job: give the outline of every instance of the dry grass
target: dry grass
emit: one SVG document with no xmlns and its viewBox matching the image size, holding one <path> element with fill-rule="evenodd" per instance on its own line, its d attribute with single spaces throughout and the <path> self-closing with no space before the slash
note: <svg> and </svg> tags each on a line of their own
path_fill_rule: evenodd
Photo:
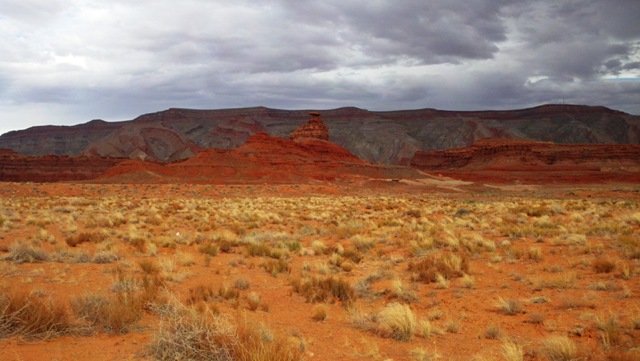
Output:
<svg viewBox="0 0 640 361">
<path fill-rule="evenodd" d="M 229 319 L 208 310 L 201 312 L 178 305 L 162 319 L 159 331 L 154 336 L 154 340 L 150 346 L 149 353 L 155 360 L 168 361 L 180 360 L 207 361 L 293 361 L 302 360 L 303 355 L 300 348 L 294 347 L 285 339 L 277 337 L 273 337 L 269 331 L 255 325 L 241 324 L 237 326 Z"/>
<path fill-rule="evenodd" d="M 574 288 L 576 284 L 578 278 L 576 272 L 565 272 L 553 276 L 547 277 L 537 277 L 532 280 L 534 290 L 541 290 L 546 288 L 557 289 L 565 289 Z"/>
<path fill-rule="evenodd" d="M 34 197 L 12 200 L 0 196 L 0 252 L 4 253 L 0 273 L 10 283 L 36 285 L 48 290 L 76 290 L 90 282 L 99 291 L 67 295 L 72 302 L 66 304 L 73 326 L 96 332 L 127 332 L 144 326 L 151 334 L 161 318 L 164 330 L 168 330 L 172 316 L 184 321 L 156 352 L 155 359 L 215 359 L 224 349 L 229 359 L 241 359 L 237 350 L 246 319 L 277 320 L 278 331 L 302 334 L 310 339 L 307 359 L 435 359 L 441 351 L 444 358 L 486 360 L 547 359 L 540 346 L 539 331 L 570 335 L 578 348 L 594 348 L 593 356 L 625 361 L 640 326 L 639 317 L 631 314 L 636 296 L 640 242 L 636 236 L 640 223 L 625 221 L 639 210 L 638 201 L 600 198 L 545 199 L 545 195 L 530 197 L 522 192 L 503 199 L 500 191 L 489 191 L 476 200 L 472 194 L 367 196 L 254 196 L 260 187 L 233 186 L 234 197 L 221 197 L 230 187 L 195 186 L 187 193 L 179 186 L 165 185 L 161 197 L 154 186 L 113 186 L 124 193 L 112 197 L 101 185 L 86 191 L 81 184 L 77 193 L 103 191 L 106 197 Z M 153 286 L 155 278 L 164 280 L 191 312 L 161 303 Z M 594 315 L 606 312 L 610 305 L 619 313 L 620 323 L 604 319 L 592 325 Z M 504 358 L 499 346 L 508 331 L 517 337 L 534 337 L 503 348 Z M 251 327 L 269 349 L 273 334 L 263 327 Z M 111 289 L 107 283 L 112 266 L 102 264 L 116 261 L 121 271 Z M 462 355 L 466 348 L 455 346 L 466 341 L 474 343 L 468 349 L 482 349 L 482 355 Z M 30 249 L 10 249 L 9 245 L 21 236 Z M 223 322 L 211 321 L 212 316 L 227 322 L 231 333 L 224 332 Z M 306 190 L 287 185 L 283 188 L 294 193 Z M 415 337 L 426 338 L 407 343 L 395 341 Z M 499 295 L 503 297 L 495 312 L 493 301 Z M 268 309 L 266 302 L 274 302 L 268 315 L 259 311 Z M 346 336 L 357 351 L 347 350 Z M 125 338 L 129 349 L 136 338 Z M 304 309 L 304 301 L 315 303 Z M 74 264 L 93 261 L 100 264 Z M 160 198 L 169 193 L 171 200 Z"/>
<path fill-rule="evenodd" d="M 9 249 L 9 253 L 6 259 L 12 261 L 16 263 L 28 263 L 41 262 L 48 261 L 50 257 L 45 251 L 40 248 L 22 243 L 12 245 Z"/>
<path fill-rule="evenodd" d="M 391 303 L 377 314 L 376 320 L 378 327 L 377 332 L 385 337 L 390 337 L 402 341 L 407 341 L 411 339 L 416 329 L 417 323 L 416 316 L 408 305 L 396 303 Z"/>
<path fill-rule="evenodd" d="M 512 340 L 506 339 L 502 343 L 501 347 L 503 356 L 506 361 L 524 361 L 524 351 L 521 345 Z"/>
<path fill-rule="evenodd" d="M 305 297 L 306 301 L 314 303 L 338 300 L 347 305 L 355 299 L 355 292 L 353 288 L 348 282 L 343 279 L 331 277 L 324 278 L 322 277 L 310 277 L 301 279 L 299 278 L 292 281 L 293 290 L 297 293 Z"/>
<path fill-rule="evenodd" d="M 517 300 L 511 299 L 506 299 L 506 300 L 501 297 L 499 297 L 496 302 L 496 308 L 502 313 L 508 315 L 515 315 L 522 312 L 523 308 L 522 303 Z"/>
<path fill-rule="evenodd" d="M 39 295 L 33 292 L 22 290 L 13 287 L 0 289 L 0 337 L 7 337 L 18 335 L 30 338 L 48 338 L 68 334 L 77 329 L 77 325 L 72 316 L 65 305 L 51 298 Z"/>
<path fill-rule="evenodd" d="M 186 302 L 189 305 L 195 304 L 201 302 L 209 302 L 215 300 L 220 294 L 216 292 L 208 285 L 198 285 L 193 287 L 188 290 L 188 296 Z"/>
<path fill-rule="evenodd" d="M 81 296 L 76 298 L 72 301 L 72 307 L 75 313 L 93 327 L 101 331 L 111 333 L 122 334 L 127 333 L 134 329 L 135 325 L 142 317 L 144 313 L 144 308 L 140 298 L 135 297 L 132 293 L 120 293 L 114 296 L 90 295 Z"/>
<path fill-rule="evenodd" d="M 460 277 L 469 272 L 469 261 L 467 256 L 448 252 L 443 253 L 437 253 L 431 254 L 417 262 L 413 262 L 409 263 L 408 270 L 416 275 L 416 279 L 421 282 L 427 283 L 438 282 L 438 275 L 447 280 Z"/>
<path fill-rule="evenodd" d="M 623 335 L 623 331 L 619 320 L 617 316 L 613 314 L 606 318 L 599 316 L 595 319 L 596 326 L 600 332 L 601 341 L 604 347 L 607 349 L 621 344 Z"/>
<path fill-rule="evenodd" d="M 577 347 L 572 340 L 565 336 L 551 336 L 543 341 L 542 352 L 547 358 L 550 361 L 575 361 L 579 360 Z"/>
</svg>

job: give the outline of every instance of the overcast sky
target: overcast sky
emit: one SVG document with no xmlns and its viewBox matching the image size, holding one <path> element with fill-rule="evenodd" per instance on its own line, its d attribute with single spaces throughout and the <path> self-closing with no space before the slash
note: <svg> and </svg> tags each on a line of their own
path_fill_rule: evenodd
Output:
<svg viewBox="0 0 640 361">
<path fill-rule="evenodd" d="M 290 109 L 353 106 L 376 110 L 434 107 L 448 109 L 505 109 L 557 102 L 603 105 L 640 115 L 640 0 L 561 1 L 439 0 L 320 0 L 229 1 L 195 0 L 0 0 L 0 132 L 45 124 L 75 124 L 94 119 L 121 120 L 172 107 L 212 108 L 253 106 L 260 105 Z"/>
</svg>

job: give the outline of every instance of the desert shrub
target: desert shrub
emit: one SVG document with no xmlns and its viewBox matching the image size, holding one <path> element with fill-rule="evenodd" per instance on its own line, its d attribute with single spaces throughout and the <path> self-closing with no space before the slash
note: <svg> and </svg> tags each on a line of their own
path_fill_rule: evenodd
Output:
<svg viewBox="0 0 640 361">
<path fill-rule="evenodd" d="M 142 260 L 138 262 L 138 264 L 142 271 L 146 274 L 153 275 L 158 274 L 160 273 L 160 269 L 159 265 L 155 262 L 150 260 Z"/>
<path fill-rule="evenodd" d="M 271 248 L 267 245 L 263 243 L 248 243 L 246 246 L 247 251 L 249 255 L 249 256 L 256 257 L 270 257 L 271 255 Z"/>
<path fill-rule="evenodd" d="M 391 296 L 400 300 L 408 303 L 417 301 L 418 297 L 416 293 L 412 290 L 404 286 L 402 280 L 398 279 L 394 279 L 391 284 L 390 291 Z"/>
<path fill-rule="evenodd" d="M 247 300 L 248 308 L 249 310 L 254 311 L 258 309 L 262 302 L 260 295 L 255 292 L 251 292 L 246 296 Z"/>
<path fill-rule="evenodd" d="M 348 259 L 357 264 L 361 262 L 364 257 L 363 256 L 360 252 L 355 249 L 354 249 L 348 248 L 350 249 L 345 249 L 342 253 L 341 257 Z"/>
<path fill-rule="evenodd" d="M 324 321 L 327 317 L 327 312 L 328 314 L 327 306 L 322 304 L 319 304 L 314 307 L 312 311 L 312 319 L 315 321 L 319 321 L 317 322 Z"/>
<path fill-rule="evenodd" d="M 222 239 L 217 241 L 217 244 L 221 253 L 231 253 L 233 249 L 233 247 L 239 246 L 238 242 L 229 240 Z"/>
<path fill-rule="evenodd" d="M 531 247 L 528 251 L 528 258 L 536 262 L 540 262 L 543 258 L 543 254 L 541 248 L 537 247 Z"/>
<path fill-rule="evenodd" d="M 592 267 L 596 273 L 608 273 L 612 272 L 615 268 L 615 263 L 607 258 L 599 257 L 592 262 Z"/>
<path fill-rule="evenodd" d="M 543 324 L 545 318 L 543 314 L 539 313 L 532 313 L 528 315 L 526 322 L 534 324 Z"/>
<path fill-rule="evenodd" d="M 210 242 L 205 244 L 204 244 L 199 247 L 199 252 L 210 256 L 215 256 L 220 252 L 220 248 L 219 245 Z"/>
<path fill-rule="evenodd" d="M 142 300 L 131 293 L 119 293 L 113 296 L 93 295 L 87 295 L 78 297 L 73 300 L 71 304 L 74 311 L 77 315 L 86 321 L 93 327 L 105 332 L 121 334 L 130 332 L 134 326 L 143 316 L 143 305 Z"/>
<path fill-rule="evenodd" d="M 311 247 L 315 253 L 316 254 L 323 254 L 329 252 L 330 250 L 323 242 L 319 240 L 316 240 L 312 242 Z"/>
<path fill-rule="evenodd" d="M 234 287 L 237 289 L 241 290 L 245 290 L 249 288 L 250 286 L 250 285 L 249 281 L 245 278 L 241 277 L 242 278 L 237 278 L 234 282 Z"/>
<path fill-rule="evenodd" d="M 317 303 L 338 300 L 343 303 L 347 304 L 355 299 L 355 292 L 352 286 L 345 280 L 339 278 L 329 277 L 325 278 L 321 277 L 309 277 L 311 278 L 295 279 L 292 282 L 293 290 L 305 298 L 307 302 Z"/>
<path fill-rule="evenodd" d="M 532 280 L 534 290 L 539 290 L 547 288 L 556 289 L 567 289 L 575 287 L 577 280 L 577 274 L 574 272 L 564 272 L 551 277 L 537 277 Z"/>
<path fill-rule="evenodd" d="M 517 314 L 521 312 L 523 308 L 522 304 L 518 300 L 510 299 L 506 300 L 501 297 L 499 297 L 496 303 L 496 306 L 499 311 L 507 315 L 513 315 Z"/>
<path fill-rule="evenodd" d="M 56 262 L 63 263 L 86 263 L 91 260 L 90 256 L 84 251 L 71 251 L 63 249 L 64 250 L 57 250 L 51 255 L 49 259 Z"/>
<path fill-rule="evenodd" d="M 260 265 L 264 270 L 274 276 L 280 273 L 291 273 L 291 267 L 288 262 L 282 259 L 275 260 L 268 260 Z"/>
<path fill-rule="evenodd" d="M 116 261 L 120 258 L 119 257 L 116 253 L 109 251 L 100 251 L 95 253 L 93 257 L 92 262 L 99 264 L 104 264 L 111 263 Z"/>
<path fill-rule="evenodd" d="M 576 345 L 574 344 L 572 340 L 565 336 L 551 336 L 543 341 L 542 352 L 547 358 L 550 361 L 578 361 L 578 353 Z"/>
<path fill-rule="evenodd" d="M 351 238 L 351 243 L 356 250 L 360 252 L 366 252 L 375 246 L 376 241 L 372 238 L 366 236 L 360 235 L 356 235 Z"/>
<path fill-rule="evenodd" d="M 154 339 L 149 349 L 151 355 L 155 360 L 166 361 L 182 360 L 205 361 L 293 361 L 302 360 L 303 354 L 299 347 L 294 347 L 285 339 L 271 336 L 269 331 L 254 325 L 242 324 L 237 326 L 227 318 L 207 310 L 201 313 L 183 306 L 177 306 L 174 311 L 169 313 L 162 319 L 159 331 L 154 335 Z"/>
<path fill-rule="evenodd" d="M 376 319 L 378 327 L 378 333 L 385 337 L 390 337 L 397 340 L 406 341 L 410 340 L 416 328 L 417 321 L 414 313 L 408 305 L 397 303 L 391 303 L 378 313 Z"/>
<path fill-rule="evenodd" d="M 418 261 L 410 263 L 408 269 L 415 274 L 417 280 L 426 283 L 437 282 L 438 277 L 436 276 L 439 274 L 446 279 L 450 279 L 460 277 L 469 272 L 468 256 L 451 253 L 433 253 Z"/>
<path fill-rule="evenodd" d="M 45 251 L 40 248 L 33 246 L 21 243 L 12 245 L 9 249 L 9 254 L 6 259 L 12 261 L 16 263 L 30 263 L 47 261 L 49 260 L 49 256 Z"/>
<path fill-rule="evenodd" d="M 596 326 L 600 332 L 601 341 L 606 348 L 610 348 L 612 346 L 616 346 L 621 344 L 623 336 L 623 331 L 619 321 L 617 317 L 612 314 L 608 318 L 596 317 Z"/>
<path fill-rule="evenodd" d="M 226 300 L 234 300 L 239 298 L 240 294 L 240 293 L 237 289 L 226 286 L 228 285 L 224 285 L 219 288 L 218 292 L 218 296 L 223 299 Z"/>
<path fill-rule="evenodd" d="M 80 244 L 85 243 L 98 243 L 103 241 L 107 238 L 103 233 L 97 232 L 82 232 L 72 236 L 66 238 L 66 242 L 69 246 L 74 247 Z"/>
<path fill-rule="evenodd" d="M 48 338 L 65 334 L 72 332 L 77 326 L 65 305 L 50 298 L 46 298 L 35 293 L 15 288 L 5 288 L 0 291 L 0 337 L 7 337 L 19 335 L 31 338 Z"/>
<path fill-rule="evenodd" d="M 193 287 L 188 290 L 188 296 L 186 302 L 189 305 L 195 304 L 201 302 L 209 302 L 216 299 L 217 296 L 220 296 L 220 294 L 215 292 L 210 286 L 206 285 L 200 285 Z"/>
<path fill-rule="evenodd" d="M 498 339 L 502 333 L 500 329 L 497 325 L 491 325 L 486 328 L 484 335 L 485 338 L 490 339 Z"/>
<path fill-rule="evenodd" d="M 167 361 L 171 360 L 216 361 L 233 361 L 233 347 L 237 340 L 234 326 L 226 319 L 211 312 L 200 314 L 194 310 L 182 307 L 174 310 L 163 317 L 159 330 L 154 336 L 154 340 L 150 347 L 150 353 L 155 360 Z"/>
</svg>

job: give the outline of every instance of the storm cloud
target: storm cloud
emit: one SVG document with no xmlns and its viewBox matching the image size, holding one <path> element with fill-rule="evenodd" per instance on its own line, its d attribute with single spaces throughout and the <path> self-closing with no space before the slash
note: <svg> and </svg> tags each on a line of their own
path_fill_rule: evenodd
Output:
<svg viewBox="0 0 640 361">
<path fill-rule="evenodd" d="M 73 124 L 96 118 L 117 120 L 170 107 L 216 108 L 261 105 L 286 108 L 326 108 L 352 105 L 374 110 L 429 107 L 453 109 L 501 109 L 530 106 L 548 102 L 566 102 L 607 106 L 633 113 L 640 114 L 640 2 L 634 0 L 588 1 L 535 1 L 376 0 L 306 1 L 297 0 L 251 1 L 165 0 L 115 1 L 0 0 L 0 132 L 41 124 Z"/>
</svg>

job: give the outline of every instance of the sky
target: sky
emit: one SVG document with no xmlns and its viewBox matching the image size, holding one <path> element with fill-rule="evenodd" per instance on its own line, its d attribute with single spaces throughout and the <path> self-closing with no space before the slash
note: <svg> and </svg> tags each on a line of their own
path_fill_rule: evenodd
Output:
<svg viewBox="0 0 640 361">
<path fill-rule="evenodd" d="M 640 115 L 640 0 L 534 0 L 322 0 L 225 1 L 207 0 L 0 0 L 0 132 L 46 124 L 78 124 L 94 119 L 123 120 L 172 107 L 208 109 L 257 106 L 291 109 L 325 109 L 351 105 L 372 110 L 420 108 L 459 109 L 509 109 L 561 102 L 605 106 Z"/>
</svg>

